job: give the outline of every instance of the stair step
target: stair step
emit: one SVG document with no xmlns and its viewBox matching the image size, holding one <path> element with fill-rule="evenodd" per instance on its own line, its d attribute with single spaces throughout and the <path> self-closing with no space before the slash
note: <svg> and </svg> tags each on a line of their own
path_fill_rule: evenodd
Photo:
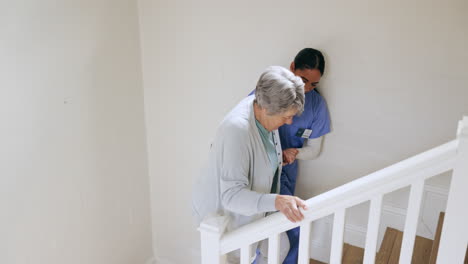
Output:
<svg viewBox="0 0 468 264">
<path fill-rule="evenodd" d="M 342 264 L 359 264 L 363 263 L 364 252 L 364 248 L 357 247 L 346 243 L 344 244 L 343 253 Z"/>
<path fill-rule="evenodd" d="M 376 257 L 376 263 L 383 264 L 399 264 L 399 259 L 403 236 L 403 232 L 392 228 L 387 228 L 384 237 L 380 250 Z M 429 263 L 430 258 L 433 245 L 433 240 L 425 238 L 420 236 L 416 236 L 415 241 L 412 259 L 412 264 L 425 264 Z"/>
<path fill-rule="evenodd" d="M 311 258 L 309 264 L 327 264 L 323 262 L 322 262 L 312 259 Z"/>
<path fill-rule="evenodd" d="M 364 249 L 359 247 L 354 246 L 347 243 L 343 243 L 343 249 L 342 256 L 343 254 L 342 260 L 342 264 L 362 264 L 363 262 L 364 253 Z M 327 264 L 313 259 L 310 259 L 310 264 Z"/>
<path fill-rule="evenodd" d="M 385 264 L 389 263 L 389 258 L 393 255 L 392 252 L 395 241 L 399 231 L 393 228 L 387 227 L 380 249 L 376 256 L 376 260 L 375 263 L 378 264 Z M 396 262 L 391 262 L 394 263 L 398 263 L 398 261 Z M 398 256 L 399 254 L 399 248 L 398 250 Z M 401 247 L 401 242 L 400 245 Z"/>
<path fill-rule="evenodd" d="M 442 228 L 445 214 L 443 213 L 445 212 L 440 212 L 439 217 L 438 223 L 435 236 L 433 245 L 430 259 L 429 264 L 436 264 L 436 261 L 438 253 L 439 246 L 441 235 Z"/>
<path fill-rule="evenodd" d="M 345 243 L 343 244 L 342 255 L 342 263 L 343 261 L 350 244 Z"/>
<path fill-rule="evenodd" d="M 396 230 L 397 233 L 395 239 L 390 256 L 387 263 L 390 264 L 397 264 L 399 263 L 399 259 L 401 248 L 403 236 L 403 232 Z"/>
<path fill-rule="evenodd" d="M 418 236 L 417 235 L 415 242 L 412 259 L 412 263 L 419 264 L 425 264 L 429 263 L 431 253 L 433 244 L 433 240 Z"/>
<path fill-rule="evenodd" d="M 468 264 L 468 246 L 467 249 L 465 257 L 464 264 Z"/>
</svg>

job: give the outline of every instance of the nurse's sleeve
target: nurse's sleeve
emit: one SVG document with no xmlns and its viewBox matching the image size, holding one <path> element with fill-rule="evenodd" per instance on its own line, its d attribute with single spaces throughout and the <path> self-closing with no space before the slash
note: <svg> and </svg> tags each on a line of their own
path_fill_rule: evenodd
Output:
<svg viewBox="0 0 468 264">
<path fill-rule="evenodd" d="M 326 101 L 325 101 L 322 96 L 318 97 L 318 101 L 315 108 L 311 125 L 312 132 L 308 139 L 311 139 L 318 138 L 330 132 L 330 117 L 329 112 Z"/>
<path fill-rule="evenodd" d="M 302 148 L 298 148 L 298 153 L 295 159 L 304 160 L 312 160 L 316 158 L 320 155 L 322 146 L 323 138 L 324 135 L 330 132 L 330 118 L 328 108 L 325 100 L 318 94 L 316 106 L 317 106 L 314 110 L 313 119 L 311 125 L 312 132 L 308 139 L 305 139 Z"/>
<path fill-rule="evenodd" d="M 306 139 L 302 148 L 298 148 L 298 153 L 296 157 L 296 159 L 303 160 L 311 160 L 315 159 L 320 155 L 322 143 L 323 141 L 323 136 L 320 137 L 311 139 Z"/>
<path fill-rule="evenodd" d="M 221 162 L 220 171 L 220 190 L 222 206 L 226 209 L 235 213 L 248 216 L 260 213 L 267 212 L 276 211 L 275 204 L 276 194 L 269 194 L 261 193 L 250 190 L 251 172 L 250 167 L 252 156 L 250 142 L 247 131 L 235 131 L 238 129 L 232 129 L 224 135 L 224 139 L 218 154 L 220 156 L 218 162 Z"/>
</svg>

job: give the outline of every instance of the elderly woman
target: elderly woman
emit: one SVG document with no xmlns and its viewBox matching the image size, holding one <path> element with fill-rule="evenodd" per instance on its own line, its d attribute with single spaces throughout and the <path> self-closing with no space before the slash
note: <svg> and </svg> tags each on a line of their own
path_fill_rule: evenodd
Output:
<svg viewBox="0 0 468 264">
<path fill-rule="evenodd" d="M 284 124 L 291 124 L 293 117 L 303 111 L 304 101 L 304 85 L 302 80 L 286 69 L 278 66 L 272 66 L 262 73 L 256 87 L 255 95 L 251 95 L 243 100 L 224 118 L 218 129 L 210 151 L 209 167 L 194 186 L 193 210 L 199 224 L 207 214 L 218 214 L 228 216 L 229 220 L 227 232 L 264 217 L 266 212 L 280 211 L 290 220 L 294 222 L 302 220 L 303 216 L 298 207 L 306 208 L 305 202 L 297 197 L 286 195 L 279 195 L 282 164 L 282 151 L 277 129 Z M 227 259 L 231 260 L 236 257 L 231 254 Z"/>
</svg>

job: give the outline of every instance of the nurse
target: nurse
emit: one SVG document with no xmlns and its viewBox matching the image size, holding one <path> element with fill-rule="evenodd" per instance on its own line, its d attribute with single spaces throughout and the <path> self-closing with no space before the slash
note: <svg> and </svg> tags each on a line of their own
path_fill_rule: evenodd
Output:
<svg viewBox="0 0 468 264">
<path fill-rule="evenodd" d="M 302 114 L 293 118 L 292 124 L 287 124 L 280 127 L 279 132 L 281 143 L 283 150 L 283 160 L 285 165 L 282 169 L 280 194 L 287 195 L 294 195 L 298 170 L 298 164 L 297 160 L 312 160 L 319 156 L 324 135 L 330 132 L 330 123 L 329 112 L 325 100 L 315 89 L 318 85 L 324 73 L 325 65 L 324 57 L 320 51 L 310 48 L 305 48 L 298 53 L 290 66 L 290 70 L 304 82 L 305 100 L 304 110 Z M 290 243 L 290 249 L 286 258 L 283 263 L 286 264 L 298 263 L 299 227 L 286 232 Z"/>
</svg>

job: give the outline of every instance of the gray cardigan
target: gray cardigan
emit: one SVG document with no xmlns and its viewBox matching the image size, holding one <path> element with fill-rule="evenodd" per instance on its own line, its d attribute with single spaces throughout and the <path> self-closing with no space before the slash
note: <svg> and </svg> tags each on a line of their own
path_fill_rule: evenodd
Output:
<svg viewBox="0 0 468 264">
<path fill-rule="evenodd" d="M 274 176 L 271 169 L 270 161 L 256 125 L 253 106 L 254 94 L 241 101 L 224 119 L 219 126 L 210 151 L 209 163 L 195 183 L 192 204 L 193 213 L 197 219 L 197 225 L 208 215 L 213 213 L 229 216 L 227 232 L 238 227 L 264 217 L 266 212 L 276 211 L 275 206 L 275 201 L 277 194 L 270 193 Z M 277 143 L 276 148 L 279 163 L 277 189 L 280 190 L 280 178 L 282 166 L 282 153 L 278 131 L 274 129 L 273 134 Z"/>
</svg>

